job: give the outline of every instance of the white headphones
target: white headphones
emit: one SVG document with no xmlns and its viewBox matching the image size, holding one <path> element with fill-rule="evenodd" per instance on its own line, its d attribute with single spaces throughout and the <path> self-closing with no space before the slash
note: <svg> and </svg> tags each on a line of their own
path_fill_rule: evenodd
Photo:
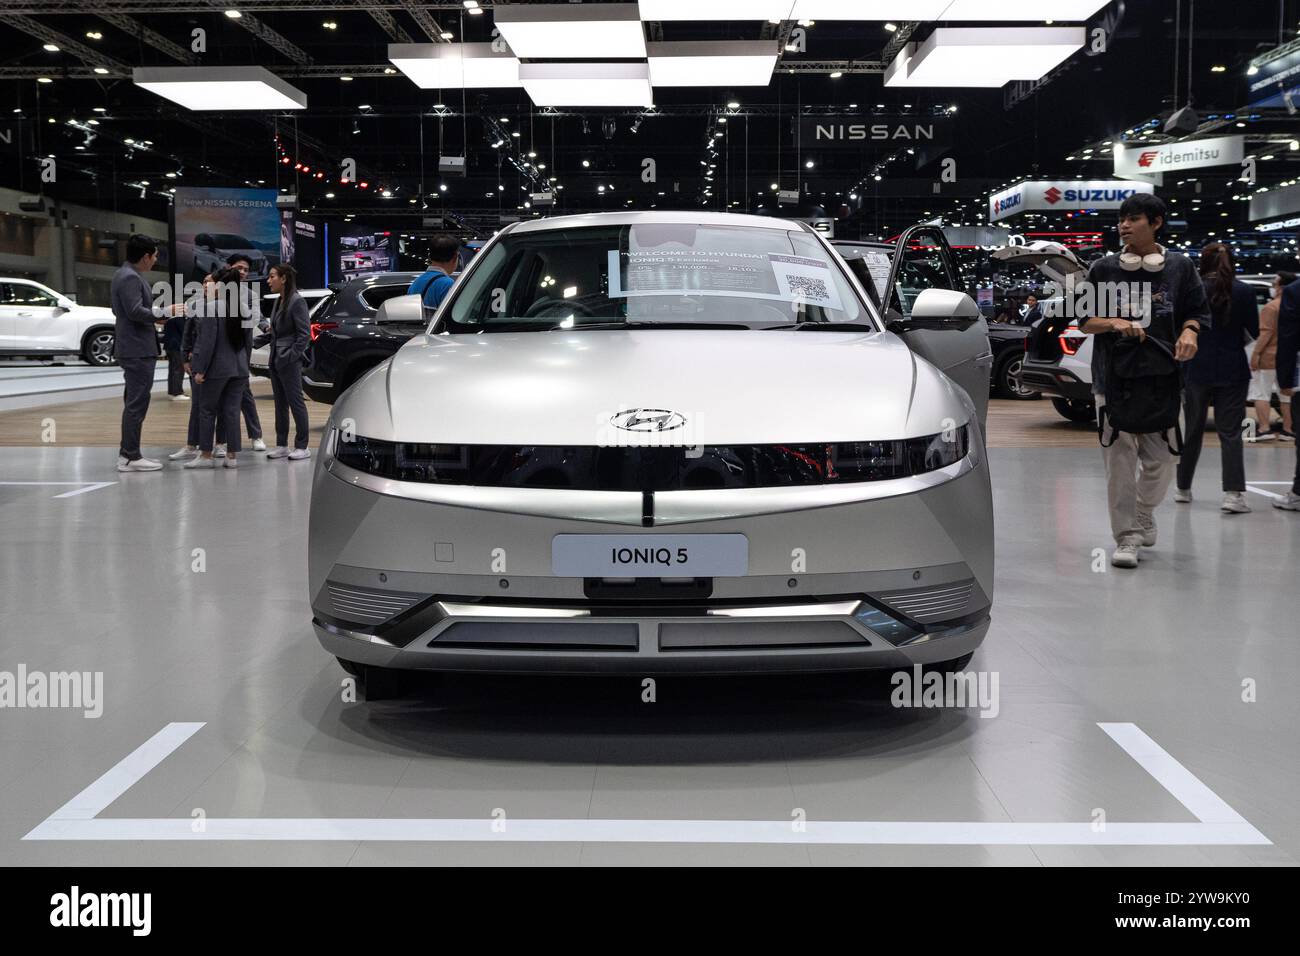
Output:
<svg viewBox="0 0 1300 956">
<path fill-rule="evenodd" d="M 1140 269 L 1149 272 L 1157 272 L 1162 270 L 1165 264 L 1165 247 L 1158 245 L 1159 252 L 1142 256 L 1126 251 L 1119 255 L 1119 266 L 1126 271 L 1136 271 Z"/>
</svg>

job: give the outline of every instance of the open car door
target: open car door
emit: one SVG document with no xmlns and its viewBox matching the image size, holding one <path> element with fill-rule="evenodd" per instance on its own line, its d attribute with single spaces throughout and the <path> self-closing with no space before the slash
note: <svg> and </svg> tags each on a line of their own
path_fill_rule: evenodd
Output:
<svg viewBox="0 0 1300 956">
<path fill-rule="evenodd" d="M 976 409 L 982 427 L 986 419 L 993 357 L 986 322 L 973 299 L 964 290 L 956 259 L 939 226 L 919 225 L 908 228 L 898 240 L 882 295 L 884 311 L 889 330 L 900 336 L 914 352 L 944 372 L 953 381 L 966 390 Z"/>
</svg>

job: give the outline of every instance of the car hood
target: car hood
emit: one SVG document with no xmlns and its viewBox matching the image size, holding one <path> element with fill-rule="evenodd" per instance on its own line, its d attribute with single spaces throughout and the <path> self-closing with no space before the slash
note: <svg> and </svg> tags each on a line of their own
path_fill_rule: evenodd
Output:
<svg viewBox="0 0 1300 956">
<path fill-rule="evenodd" d="M 71 313 L 79 321 L 102 321 L 113 322 L 114 318 L 112 310 L 106 307 L 101 307 L 74 305 Z"/>
<path fill-rule="evenodd" d="M 333 411 L 336 425 L 350 420 L 357 435 L 408 442 L 558 445 L 771 443 L 905 438 L 933 434 L 970 419 L 967 396 L 931 365 L 916 358 L 894 334 L 871 332 L 660 330 L 593 330 L 416 336 L 391 359 L 364 376 Z M 686 422 L 670 437 L 614 429 L 610 419 L 628 408 L 674 411 Z"/>
<path fill-rule="evenodd" d="M 264 258 L 264 253 L 256 248 L 250 247 L 218 247 L 217 253 L 228 255 L 239 254 L 246 255 L 255 260 L 259 260 Z"/>
</svg>

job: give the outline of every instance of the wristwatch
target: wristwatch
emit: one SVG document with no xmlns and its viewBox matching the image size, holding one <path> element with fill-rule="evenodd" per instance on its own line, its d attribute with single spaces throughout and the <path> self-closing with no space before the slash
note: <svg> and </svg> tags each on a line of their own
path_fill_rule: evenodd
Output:
<svg viewBox="0 0 1300 956">
<path fill-rule="evenodd" d="M 1181 328 L 1183 332 L 1189 330 L 1194 332 L 1198 337 L 1201 330 L 1200 324 L 1194 321 L 1196 320 L 1191 320 Z"/>
</svg>

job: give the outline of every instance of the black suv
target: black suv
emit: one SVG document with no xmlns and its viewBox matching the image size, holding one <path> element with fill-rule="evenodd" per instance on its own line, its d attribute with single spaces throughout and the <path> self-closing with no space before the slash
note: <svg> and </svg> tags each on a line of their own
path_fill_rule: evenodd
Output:
<svg viewBox="0 0 1300 956">
<path fill-rule="evenodd" d="M 380 305 L 388 299 L 406 294 L 407 288 L 421 272 L 388 272 L 359 276 L 344 283 L 329 285 L 334 294 L 312 315 L 312 362 L 303 372 L 303 385 L 306 395 L 315 401 L 331 404 L 362 374 L 389 357 L 411 337 L 425 330 L 424 323 L 379 323 L 375 321 Z"/>
</svg>

